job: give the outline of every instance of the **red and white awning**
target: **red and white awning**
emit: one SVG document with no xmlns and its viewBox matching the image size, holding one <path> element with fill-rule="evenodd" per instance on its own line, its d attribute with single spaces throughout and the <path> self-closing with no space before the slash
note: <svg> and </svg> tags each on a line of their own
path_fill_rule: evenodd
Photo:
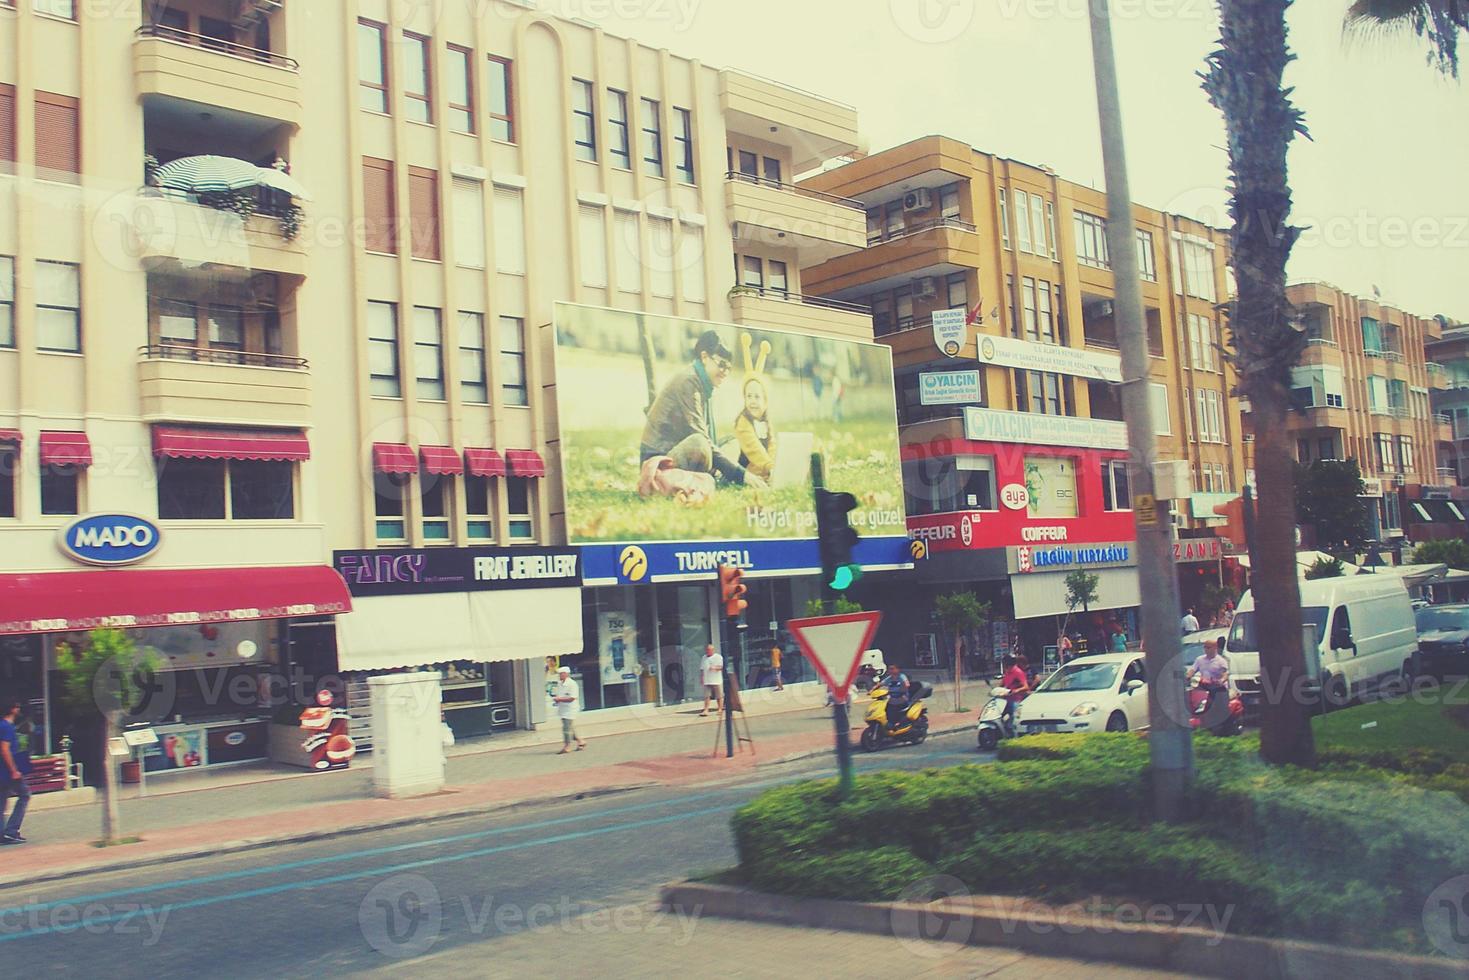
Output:
<svg viewBox="0 0 1469 980">
<path fill-rule="evenodd" d="M 153 431 L 153 446 L 155 455 L 168 458 L 231 459 L 265 461 L 302 461 L 310 458 L 309 442 L 303 432 L 288 430 L 215 429 L 156 426 Z"/>
<path fill-rule="evenodd" d="M 505 460 L 494 448 L 467 448 L 464 453 L 469 475 L 480 477 L 503 477 L 507 475 L 507 469 Z"/>
<path fill-rule="evenodd" d="M 505 455 L 510 475 L 518 477 L 538 478 L 546 476 L 546 467 L 544 461 L 537 451 L 529 450 L 507 449 Z"/>
<path fill-rule="evenodd" d="M 39 450 L 39 461 L 42 466 L 63 466 L 86 467 L 91 465 L 93 459 L 89 441 L 86 433 L 69 431 L 44 431 L 40 433 Z"/>
</svg>

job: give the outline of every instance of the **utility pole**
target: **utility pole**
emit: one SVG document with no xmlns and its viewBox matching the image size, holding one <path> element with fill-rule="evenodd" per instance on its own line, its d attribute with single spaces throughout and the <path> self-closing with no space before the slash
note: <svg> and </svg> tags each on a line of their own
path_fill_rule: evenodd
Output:
<svg viewBox="0 0 1469 980">
<path fill-rule="evenodd" d="M 840 799 L 849 798 L 853 784 L 853 777 L 849 731 L 850 727 L 847 705 L 832 692 L 836 752 L 839 770 L 838 795 Z M 824 488 L 824 471 L 822 455 L 812 452 L 810 461 L 814 504 L 819 509 L 821 492 Z M 823 611 L 827 616 L 836 612 L 835 600 L 837 595 L 823 572 L 821 578 Z"/>
<path fill-rule="evenodd" d="M 1114 301 L 1123 368 L 1122 406 L 1128 434 L 1142 604 L 1142 629 L 1148 685 L 1150 729 L 1149 737 L 1154 813 L 1164 821 L 1182 819 L 1186 794 L 1193 777 L 1193 745 L 1186 704 L 1177 578 L 1171 551 L 1171 530 L 1166 508 L 1158 509 L 1154 492 L 1155 432 L 1148 381 L 1149 357 L 1137 258 L 1136 237 L 1127 169 L 1108 0 L 1089 0 L 1088 6 L 1108 202 L 1107 241 L 1115 287 Z"/>
</svg>

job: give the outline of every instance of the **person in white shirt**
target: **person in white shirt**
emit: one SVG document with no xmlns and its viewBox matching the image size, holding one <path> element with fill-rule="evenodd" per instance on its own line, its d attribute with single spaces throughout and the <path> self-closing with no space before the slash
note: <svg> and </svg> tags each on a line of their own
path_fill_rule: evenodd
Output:
<svg viewBox="0 0 1469 980">
<path fill-rule="evenodd" d="M 558 754 L 567 754 L 571 749 L 571 744 L 575 740 L 578 752 L 586 748 L 586 743 L 577 735 L 574 725 L 574 719 L 579 709 L 579 687 L 570 677 L 570 668 L 562 665 L 558 671 L 558 682 L 554 690 L 553 700 L 557 706 L 557 713 L 562 722 L 563 740 L 563 747 Z"/>
<path fill-rule="evenodd" d="M 1181 626 L 1182 632 L 1186 635 L 1200 630 L 1199 622 L 1194 613 L 1193 609 L 1189 608 L 1186 612 L 1181 621 Z"/>
<path fill-rule="evenodd" d="M 722 699 L 723 677 L 724 662 L 722 656 L 717 653 L 713 645 L 707 645 L 701 666 L 704 691 L 704 702 L 700 717 L 707 716 L 710 699 L 714 698 L 717 713 L 723 711 Z"/>
</svg>

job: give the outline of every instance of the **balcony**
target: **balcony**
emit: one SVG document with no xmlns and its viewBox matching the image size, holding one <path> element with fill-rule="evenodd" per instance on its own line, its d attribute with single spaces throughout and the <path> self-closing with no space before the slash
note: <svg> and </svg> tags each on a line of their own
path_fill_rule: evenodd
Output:
<svg viewBox="0 0 1469 980">
<path fill-rule="evenodd" d="M 302 117 L 302 95 L 297 61 L 274 53 L 157 24 L 141 27 L 135 34 L 133 57 L 135 81 L 139 96 L 145 101 L 154 98 L 166 98 L 241 113 L 298 127 Z"/>
<path fill-rule="evenodd" d="M 1350 413 L 1343 407 L 1320 405 L 1303 405 L 1296 408 L 1290 417 L 1290 430 L 1297 431 L 1322 429 L 1345 430 L 1350 426 Z"/>
<path fill-rule="evenodd" d="M 150 196 L 144 193 L 124 212 L 129 230 L 127 249 L 147 270 L 208 268 L 235 269 L 245 272 L 269 272 L 300 278 L 306 275 L 306 248 L 299 239 L 286 237 L 291 220 L 259 213 L 243 218 L 232 212 L 206 207 L 184 197 Z"/>
<path fill-rule="evenodd" d="M 770 247 L 795 247 L 799 252 L 799 263 L 803 268 L 866 248 L 866 216 L 862 204 L 857 201 L 740 172 L 731 172 L 726 175 L 725 201 L 733 224 L 736 249 L 749 244 Z"/>
<path fill-rule="evenodd" d="M 864 306 L 816 297 L 803 296 L 778 290 L 739 286 L 730 291 L 729 300 L 734 321 L 747 325 L 767 327 L 802 333 L 812 333 L 852 340 L 871 341 L 873 337 L 871 310 Z"/>
<path fill-rule="evenodd" d="M 813 169 L 824 162 L 850 153 L 859 148 L 857 113 L 854 107 L 768 79 L 735 70 L 723 70 L 719 76 L 720 106 L 728 131 L 789 147 L 793 150 L 793 171 L 799 173 Z"/>
<path fill-rule="evenodd" d="M 307 362 L 301 358 L 276 355 L 159 344 L 146 346 L 139 350 L 139 375 L 142 415 L 146 421 L 178 421 L 200 423 L 262 425 L 304 428 L 311 425 L 311 378 Z"/>
<path fill-rule="evenodd" d="M 842 299 L 849 299 L 918 279 L 974 269 L 980 266 L 980 238 L 974 225 L 956 218 L 940 217 L 908 225 L 890 237 L 869 243 L 868 248 L 841 256 L 802 273 L 805 287 L 812 292 Z"/>
</svg>

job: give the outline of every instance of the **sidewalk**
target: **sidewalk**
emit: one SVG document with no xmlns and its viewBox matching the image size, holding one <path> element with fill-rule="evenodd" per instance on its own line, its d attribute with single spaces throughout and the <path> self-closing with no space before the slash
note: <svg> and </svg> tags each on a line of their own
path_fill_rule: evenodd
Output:
<svg viewBox="0 0 1469 980">
<path fill-rule="evenodd" d="M 749 721 L 756 751 L 713 757 L 715 720 L 695 716 L 671 727 L 602 733 L 587 725 L 588 750 L 558 757 L 543 737 L 507 751 L 465 751 L 449 758 L 445 791 L 404 801 L 375 798 L 370 771 L 358 766 L 346 771 L 278 776 L 270 780 L 129 800 L 122 805 L 124 834 L 141 838 L 140 842 L 108 849 L 93 847 L 100 820 L 97 805 L 36 812 L 23 828 L 33 843 L 7 849 L 0 886 L 70 877 L 93 871 L 127 869 L 195 856 L 211 855 L 481 813 L 502 808 L 620 792 L 650 786 L 693 785 L 715 782 L 792 760 L 831 752 L 831 714 L 820 707 L 752 716 Z M 974 715 L 931 712 L 931 729 L 936 734 L 970 728 Z M 854 738 L 861 722 L 862 701 L 853 705 Z"/>
</svg>

